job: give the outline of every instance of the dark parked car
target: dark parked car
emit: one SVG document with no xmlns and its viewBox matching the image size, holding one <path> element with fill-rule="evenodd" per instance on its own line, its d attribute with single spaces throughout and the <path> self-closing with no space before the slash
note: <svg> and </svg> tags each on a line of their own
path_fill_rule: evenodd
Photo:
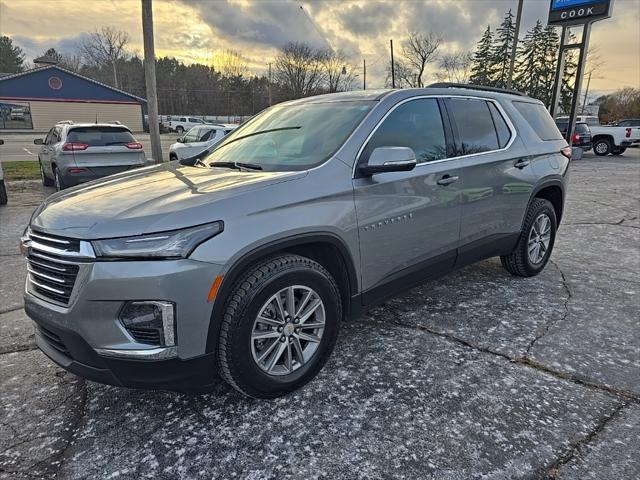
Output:
<svg viewBox="0 0 640 480">
<path fill-rule="evenodd" d="M 572 137 L 572 146 L 582 148 L 582 150 L 586 152 L 592 149 L 592 138 L 591 131 L 588 125 L 585 123 L 579 122 L 581 123 L 576 123 L 575 131 Z M 560 121 L 556 120 L 556 124 L 561 132 L 564 137 L 565 135 L 569 124 L 565 121 Z"/>
</svg>

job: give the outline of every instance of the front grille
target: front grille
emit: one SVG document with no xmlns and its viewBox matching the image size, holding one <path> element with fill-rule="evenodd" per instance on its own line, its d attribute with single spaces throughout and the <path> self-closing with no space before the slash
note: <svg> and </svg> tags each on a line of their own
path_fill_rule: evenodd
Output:
<svg viewBox="0 0 640 480">
<path fill-rule="evenodd" d="M 33 291 L 46 299 L 65 306 L 69 304 L 70 299 L 79 270 L 79 266 L 74 259 L 80 253 L 80 241 L 75 239 L 69 239 L 31 231 L 29 235 L 29 252 L 27 256 L 27 266 L 29 282 Z"/>
<path fill-rule="evenodd" d="M 40 325 L 37 325 L 38 331 L 45 340 L 46 340 L 49 345 L 59 352 L 69 357 L 71 356 L 70 353 L 64 343 L 60 338 L 60 337 L 51 331 Z"/>
</svg>

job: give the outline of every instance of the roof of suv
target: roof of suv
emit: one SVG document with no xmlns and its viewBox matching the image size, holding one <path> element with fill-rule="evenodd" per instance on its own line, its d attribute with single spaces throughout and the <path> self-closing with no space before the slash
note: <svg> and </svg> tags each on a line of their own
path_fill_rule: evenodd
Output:
<svg viewBox="0 0 640 480">
<path fill-rule="evenodd" d="M 302 98 L 285 103 L 290 104 L 317 103 L 327 102 L 369 100 L 372 101 L 378 101 L 384 98 L 394 96 L 400 96 L 404 97 L 408 96 L 431 95 L 452 95 L 467 96 L 471 95 L 486 98 L 501 98 L 508 97 L 514 100 L 525 100 L 539 102 L 539 101 L 518 92 L 509 90 L 471 85 L 442 83 L 422 88 L 398 89 L 384 89 L 352 91 L 326 94 Z"/>
<path fill-rule="evenodd" d="M 82 128 L 93 127 L 116 128 L 124 128 L 128 130 L 130 129 L 127 126 L 120 123 L 103 122 L 99 123 L 70 123 L 66 121 L 58 122 L 57 121 L 56 126 L 72 128 L 80 127 Z"/>
</svg>

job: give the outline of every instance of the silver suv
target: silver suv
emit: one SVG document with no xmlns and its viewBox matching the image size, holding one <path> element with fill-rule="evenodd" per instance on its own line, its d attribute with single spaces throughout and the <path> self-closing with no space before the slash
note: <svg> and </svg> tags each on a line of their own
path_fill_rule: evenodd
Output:
<svg viewBox="0 0 640 480">
<path fill-rule="evenodd" d="M 285 394 L 309 382 L 325 364 L 336 342 L 340 322 L 400 291 L 473 262 L 499 255 L 508 273 L 528 277 L 540 273 L 549 259 L 562 213 L 571 152 L 544 106 L 532 98 L 503 92 L 443 85 L 434 88 L 343 93 L 296 100 L 271 107 L 228 135 L 205 159 L 191 167 L 175 162 L 119 174 L 88 186 L 53 195 L 35 211 L 21 243 L 29 264 L 24 308 L 37 325 L 37 344 L 52 360 L 75 374 L 100 382 L 133 387 L 190 390 L 214 384 L 217 371 L 231 386 L 251 397 L 268 398 Z"/>
<path fill-rule="evenodd" d="M 55 186 L 58 191 L 68 187 L 113 174 L 146 165 L 147 163 L 142 144 L 136 141 L 129 129 L 118 122 L 108 123 L 75 123 L 68 120 L 56 124 L 48 133 L 45 139 L 35 139 L 34 144 L 42 146 L 38 154 L 38 158 L 43 186 Z"/>
</svg>

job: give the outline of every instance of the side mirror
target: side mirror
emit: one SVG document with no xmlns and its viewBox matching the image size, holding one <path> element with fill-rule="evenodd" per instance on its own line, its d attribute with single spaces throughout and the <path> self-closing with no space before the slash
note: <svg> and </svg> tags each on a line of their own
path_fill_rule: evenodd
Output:
<svg viewBox="0 0 640 480">
<path fill-rule="evenodd" d="M 408 171 L 413 170 L 417 164 L 415 153 L 411 148 L 405 147 L 378 147 L 372 152 L 366 165 L 360 167 L 359 171 L 362 176 L 371 176 L 380 173 Z"/>
<path fill-rule="evenodd" d="M 42 145 L 43 143 L 43 139 L 39 138 L 38 139 L 34 139 L 34 144 L 37 145 Z"/>
</svg>

